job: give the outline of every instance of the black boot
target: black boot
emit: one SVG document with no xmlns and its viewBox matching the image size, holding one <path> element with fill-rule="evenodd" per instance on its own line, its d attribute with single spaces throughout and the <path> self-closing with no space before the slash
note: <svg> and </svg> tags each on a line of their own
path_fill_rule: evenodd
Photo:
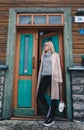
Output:
<svg viewBox="0 0 84 130">
<path fill-rule="evenodd" d="M 48 115 L 44 123 L 45 126 L 49 126 L 53 124 L 54 123 L 54 119 L 56 110 L 56 100 L 54 99 L 52 100 L 51 101 L 51 109 L 49 114 L 48 112 Z"/>
</svg>

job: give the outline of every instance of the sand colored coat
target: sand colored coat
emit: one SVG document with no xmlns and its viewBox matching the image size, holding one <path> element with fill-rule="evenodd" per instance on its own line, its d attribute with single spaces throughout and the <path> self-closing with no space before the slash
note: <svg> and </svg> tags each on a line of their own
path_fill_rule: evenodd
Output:
<svg viewBox="0 0 84 130">
<path fill-rule="evenodd" d="M 63 82 L 62 77 L 61 67 L 60 62 L 59 54 L 55 52 L 54 52 L 51 57 L 52 61 L 52 75 L 51 88 L 51 99 L 59 99 L 59 90 L 58 83 L 62 83 Z M 43 55 L 45 54 L 42 54 L 41 63 L 39 71 L 38 79 L 37 86 L 37 93 L 38 91 L 38 90 L 41 78 L 42 65 Z"/>
</svg>

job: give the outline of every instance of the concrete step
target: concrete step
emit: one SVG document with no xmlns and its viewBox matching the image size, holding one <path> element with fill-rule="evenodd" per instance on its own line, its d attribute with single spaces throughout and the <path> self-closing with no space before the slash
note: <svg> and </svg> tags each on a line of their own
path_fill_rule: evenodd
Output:
<svg viewBox="0 0 84 130">
<path fill-rule="evenodd" d="M 27 121 L 13 120 L 3 120 L 5 121 L 0 121 L 0 130 L 84 130 L 84 122 L 77 122 L 63 121 L 54 121 L 56 122 L 52 125 L 48 127 L 46 127 L 43 125 L 44 121 Z"/>
</svg>

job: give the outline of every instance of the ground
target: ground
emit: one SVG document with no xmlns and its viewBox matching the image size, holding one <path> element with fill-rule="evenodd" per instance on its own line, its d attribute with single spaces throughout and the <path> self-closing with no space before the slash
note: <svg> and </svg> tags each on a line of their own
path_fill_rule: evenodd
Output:
<svg viewBox="0 0 84 130">
<path fill-rule="evenodd" d="M 4 121 L 0 121 L 0 130 L 84 130 L 84 122 L 76 121 L 70 121 L 72 122 L 68 121 L 55 121 L 54 125 L 53 125 L 49 127 L 44 127 L 43 125 L 43 121 L 24 121 L 20 120 L 22 121 L 18 120 L 2 120 Z"/>
</svg>

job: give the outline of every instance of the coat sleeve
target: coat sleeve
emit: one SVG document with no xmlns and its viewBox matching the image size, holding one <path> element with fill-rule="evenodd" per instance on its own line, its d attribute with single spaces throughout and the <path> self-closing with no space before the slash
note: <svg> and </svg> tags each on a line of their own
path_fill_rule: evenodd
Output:
<svg viewBox="0 0 84 130">
<path fill-rule="evenodd" d="M 57 60 L 57 66 L 58 70 L 57 68 L 58 74 L 58 82 L 61 83 L 63 82 L 62 73 L 62 72 L 61 68 L 60 57 L 58 53 Z"/>
<path fill-rule="evenodd" d="M 36 95 L 37 95 L 39 87 L 39 86 L 41 79 L 41 75 L 42 65 L 43 55 L 42 53 L 41 60 L 39 71 L 38 75 L 37 84 Z"/>
</svg>

